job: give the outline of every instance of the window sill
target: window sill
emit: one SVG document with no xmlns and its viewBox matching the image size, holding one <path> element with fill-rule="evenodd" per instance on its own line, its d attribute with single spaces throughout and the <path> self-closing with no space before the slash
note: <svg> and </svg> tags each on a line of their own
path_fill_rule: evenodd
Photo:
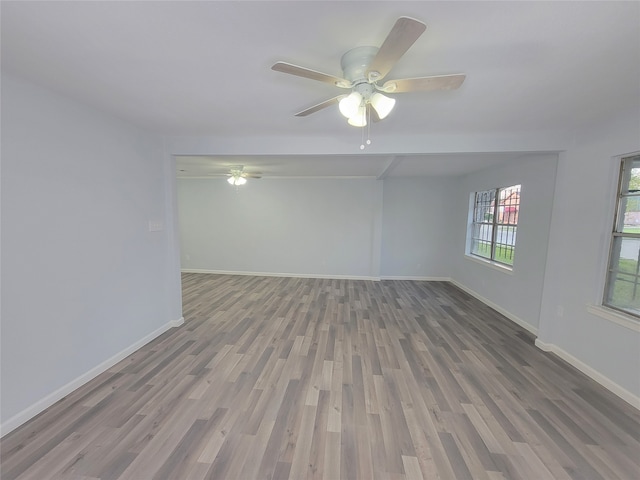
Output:
<svg viewBox="0 0 640 480">
<path fill-rule="evenodd" d="M 486 260 L 479 257 L 468 254 L 465 254 L 465 259 L 469 260 L 474 262 L 488 267 L 506 274 L 511 275 L 513 274 L 513 268 L 490 260 Z"/>
<path fill-rule="evenodd" d="M 610 321 L 636 332 L 640 332 L 640 321 L 629 315 L 625 315 L 624 313 L 599 305 L 587 305 L 587 311 L 606 320 Z"/>
</svg>

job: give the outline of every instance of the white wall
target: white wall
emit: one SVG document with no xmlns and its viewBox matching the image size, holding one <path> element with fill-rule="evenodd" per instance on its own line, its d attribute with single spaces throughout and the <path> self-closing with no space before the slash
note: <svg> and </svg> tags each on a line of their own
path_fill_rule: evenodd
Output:
<svg viewBox="0 0 640 480">
<path fill-rule="evenodd" d="M 382 226 L 381 272 L 383 278 L 403 277 L 426 278 L 445 278 L 450 276 L 451 235 L 453 228 L 453 218 L 450 207 L 451 202 L 455 200 L 455 192 L 451 191 L 456 182 L 455 177 L 428 177 L 424 178 L 388 178 L 384 180 Z"/>
<path fill-rule="evenodd" d="M 640 151 L 640 117 L 636 111 L 629 116 L 622 116 L 615 122 L 596 126 L 576 137 L 575 145 L 560 156 L 558 169 L 553 216 L 541 311 L 538 344 L 565 357 L 602 382 L 627 399 L 640 398 L 640 328 L 628 328 L 587 310 L 589 305 L 598 305 L 601 301 L 613 215 L 616 181 L 619 163 L 615 156 Z"/>
<path fill-rule="evenodd" d="M 2 380 L 1 415 L 3 434 L 15 427 L 106 367 L 121 355 L 178 321 L 181 314 L 180 293 L 174 289 L 179 274 L 170 208 L 172 202 L 167 173 L 170 157 L 165 155 L 162 140 L 74 102 L 13 78 L 2 76 L 2 167 L 1 376 Z M 149 232 L 149 220 L 163 222 L 164 231 Z"/>
<path fill-rule="evenodd" d="M 537 330 L 542 296 L 548 238 L 552 211 L 557 155 L 527 156 L 522 160 L 478 172 L 461 178 L 456 189 L 456 199 L 455 208 L 456 226 L 451 238 L 456 252 L 452 256 L 451 273 L 453 280 L 472 292 L 532 332 Z M 490 267 L 486 263 L 471 259 L 465 253 L 470 196 L 473 192 L 508 186 L 521 183 L 521 197 L 513 271 Z"/>
<path fill-rule="evenodd" d="M 266 179 L 250 181 L 242 187 L 231 187 L 222 179 L 178 179 L 178 197 L 182 268 L 186 270 L 205 271 L 375 278 L 405 277 L 449 277 L 448 247 L 451 218 L 445 207 L 453 197 L 449 187 L 454 184 L 454 178 L 395 178 L 382 181 L 357 179 Z"/>
<path fill-rule="evenodd" d="M 245 186 L 232 187 L 223 179 L 178 179 L 178 206 L 181 237 L 181 251 L 182 269 L 189 270 L 328 276 L 377 277 L 379 273 L 381 182 L 371 179 L 350 180 L 314 179 L 273 179 L 249 180 Z"/>
</svg>

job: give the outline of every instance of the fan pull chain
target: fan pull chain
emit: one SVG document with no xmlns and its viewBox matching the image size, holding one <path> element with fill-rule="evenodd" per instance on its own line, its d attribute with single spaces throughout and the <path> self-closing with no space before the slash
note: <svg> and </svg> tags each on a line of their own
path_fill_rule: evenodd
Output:
<svg viewBox="0 0 640 480">
<path fill-rule="evenodd" d="M 364 139 L 365 133 L 365 129 L 366 128 L 362 127 L 361 138 L 361 142 L 360 149 L 363 150 L 365 149 L 365 142 L 367 146 L 371 144 L 370 135 L 370 122 L 371 118 L 370 111 L 370 106 L 369 108 L 365 108 L 365 112 L 363 113 L 363 117 L 369 117 L 364 120 L 366 120 L 367 132 L 367 138 L 366 143 Z"/>
<path fill-rule="evenodd" d="M 371 120 L 371 108 L 370 106 L 367 110 L 368 115 L 367 128 L 367 139 L 366 144 L 369 145 L 371 144 L 370 136 Z"/>
</svg>

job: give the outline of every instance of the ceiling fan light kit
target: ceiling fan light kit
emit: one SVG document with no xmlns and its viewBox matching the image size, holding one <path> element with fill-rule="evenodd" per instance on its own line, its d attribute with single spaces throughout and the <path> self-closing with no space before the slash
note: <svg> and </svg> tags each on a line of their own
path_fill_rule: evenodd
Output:
<svg viewBox="0 0 640 480">
<path fill-rule="evenodd" d="M 382 90 L 375 83 L 380 77 L 379 72 L 375 71 L 367 73 L 367 69 L 379 50 L 377 47 L 369 47 L 365 46 L 352 49 L 343 55 L 341 62 L 343 73 L 348 82 L 343 85 L 349 85 L 353 92 L 339 101 L 339 110 L 348 120 L 348 124 L 358 127 L 363 127 L 367 125 L 366 116 L 366 110 L 369 105 L 375 109 L 380 120 L 386 117 L 390 112 L 395 104 L 395 100 L 381 94 L 376 90 Z"/>
<path fill-rule="evenodd" d="M 226 176 L 229 184 L 233 186 L 241 186 L 246 184 L 248 178 L 257 179 L 261 178 L 262 176 L 261 172 L 249 172 L 245 171 L 243 165 L 239 165 L 230 167 L 229 172 L 225 174 L 209 174 L 215 176 Z"/>
<path fill-rule="evenodd" d="M 424 32 L 427 26 L 421 21 L 408 17 L 400 17 L 395 24 L 380 47 L 366 46 L 353 48 L 345 53 L 340 61 L 344 77 L 338 77 L 285 62 L 278 62 L 271 66 L 273 70 L 330 84 L 342 89 L 350 89 L 351 93 L 337 96 L 297 113 L 296 116 L 306 116 L 338 103 L 340 113 L 348 119 L 348 125 L 363 127 L 367 125 L 367 116 L 371 117 L 371 107 L 375 112 L 377 119 L 381 120 L 387 117 L 394 107 L 396 100 L 382 93 L 392 94 L 436 90 L 450 90 L 459 88 L 465 78 L 465 74 L 458 74 L 390 80 L 381 85 L 377 83 L 384 79 L 396 63 Z"/>
<path fill-rule="evenodd" d="M 363 127 L 367 125 L 366 115 L 367 111 L 366 106 L 362 105 L 358 107 L 358 109 L 355 115 L 348 118 L 347 124 L 357 127 Z"/>
<path fill-rule="evenodd" d="M 374 108 L 380 120 L 384 119 L 391 111 L 395 104 L 395 100 L 378 92 L 373 92 L 372 84 L 364 83 L 355 86 L 353 92 L 339 101 L 339 109 L 342 115 L 347 118 L 350 125 L 362 127 L 366 125 L 366 110 L 368 105 Z"/>
<path fill-rule="evenodd" d="M 245 177 L 238 175 L 232 175 L 234 176 L 230 176 L 227 180 L 228 183 L 235 186 L 240 186 L 246 184 L 247 180 Z"/>
<path fill-rule="evenodd" d="M 371 96 L 370 101 L 371 105 L 376 111 L 380 120 L 386 118 L 393 108 L 395 106 L 396 100 L 392 98 L 386 96 L 380 93 L 376 92 Z"/>
<path fill-rule="evenodd" d="M 346 97 L 339 101 L 339 109 L 342 115 L 349 119 L 357 115 L 363 100 L 363 96 L 357 91 L 354 91 Z"/>
</svg>

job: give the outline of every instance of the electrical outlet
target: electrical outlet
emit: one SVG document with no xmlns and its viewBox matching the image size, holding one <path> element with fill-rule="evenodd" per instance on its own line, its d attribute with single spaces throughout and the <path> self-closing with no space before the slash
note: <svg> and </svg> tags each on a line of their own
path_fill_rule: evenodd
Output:
<svg viewBox="0 0 640 480">
<path fill-rule="evenodd" d="M 151 232 L 162 231 L 164 228 L 163 222 L 160 220 L 149 220 L 148 223 L 148 230 Z"/>
</svg>

